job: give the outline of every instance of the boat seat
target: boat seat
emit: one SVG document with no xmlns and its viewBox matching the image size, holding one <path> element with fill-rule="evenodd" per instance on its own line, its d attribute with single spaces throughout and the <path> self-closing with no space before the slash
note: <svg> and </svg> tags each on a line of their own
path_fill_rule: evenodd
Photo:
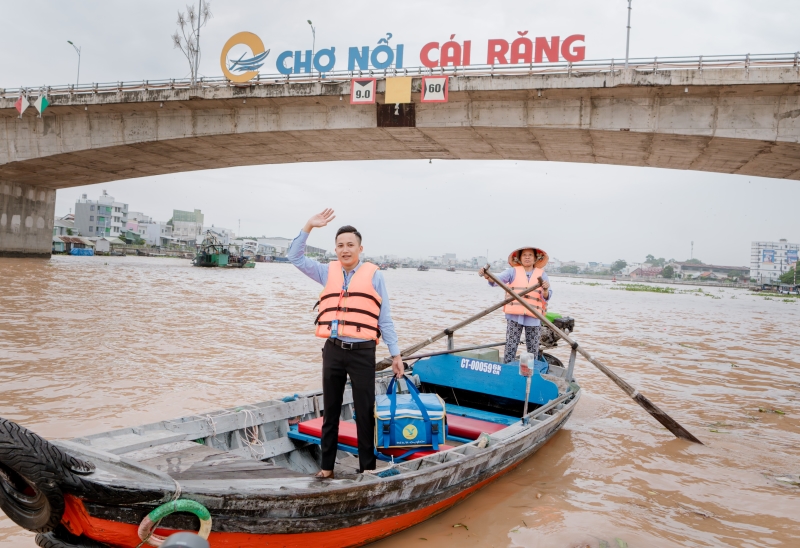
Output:
<svg viewBox="0 0 800 548">
<path fill-rule="evenodd" d="M 357 428 L 354 422 L 340 421 L 339 426 L 338 441 L 340 446 L 344 446 L 352 452 L 357 452 L 358 441 L 357 440 Z M 321 435 L 323 421 L 323 417 L 313 419 L 302 422 L 297 425 L 297 431 L 301 434 L 315 438 L 320 439 Z M 382 454 L 388 456 L 396 457 L 405 453 L 410 449 L 402 448 L 379 448 L 378 451 Z M 402 460 L 411 460 L 434 454 L 438 452 L 431 449 L 422 449 L 421 449 L 406 457 Z M 453 448 L 452 446 L 440 444 L 440 451 Z M 288 435 L 293 438 L 291 430 Z"/>
<path fill-rule="evenodd" d="M 492 434 L 507 427 L 508 425 L 456 415 L 447 415 L 447 435 L 470 440 L 476 440 L 483 433 Z"/>
</svg>

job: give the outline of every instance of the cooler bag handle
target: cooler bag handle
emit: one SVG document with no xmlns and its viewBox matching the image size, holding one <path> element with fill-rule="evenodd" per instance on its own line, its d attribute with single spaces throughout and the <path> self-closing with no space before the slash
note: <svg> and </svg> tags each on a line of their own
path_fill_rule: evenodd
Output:
<svg viewBox="0 0 800 548">
<path fill-rule="evenodd" d="M 438 434 L 435 438 L 432 434 L 432 424 L 429 416 L 419 396 L 419 392 L 412 379 L 406 376 L 405 377 L 409 392 L 421 413 L 425 424 L 426 445 L 432 445 L 433 450 L 439 451 Z M 395 447 L 395 417 L 397 404 L 394 390 L 396 378 L 393 376 L 387 388 L 386 394 L 390 401 L 390 419 L 389 444 Z M 399 382 L 398 384 L 398 392 L 399 390 Z"/>
</svg>

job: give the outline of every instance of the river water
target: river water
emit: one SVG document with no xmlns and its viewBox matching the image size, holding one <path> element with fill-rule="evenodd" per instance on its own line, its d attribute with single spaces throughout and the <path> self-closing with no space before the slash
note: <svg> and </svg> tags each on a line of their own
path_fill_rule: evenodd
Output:
<svg viewBox="0 0 800 548">
<path fill-rule="evenodd" d="M 736 289 L 677 287 L 674 294 L 612 290 L 612 283 L 554 277 L 551 309 L 576 318 L 575 339 L 705 442 L 704 447 L 676 440 L 589 363 L 579 358 L 575 373 L 585 393 L 572 419 L 547 445 L 518 468 L 442 515 L 373 545 L 381 548 L 417 546 L 601 547 L 720 546 L 800 546 L 800 488 L 775 479 L 800 472 L 800 301 L 761 297 Z M 313 307 L 319 288 L 288 264 L 258 264 L 254 270 L 192 269 L 188 260 L 126 257 L 55 257 L 49 261 L 0 259 L 0 416 L 16 421 L 48 438 L 77 436 L 273 398 L 320 385 L 320 342 L 312 335 Z M 401 346 L 409 345 L 503 298 L 500 290 L 490 288 L 473 273 L 407 270 L 385 271 Z M 506 329 L 499 311 L 456 334 L 457 345 L 502 340 Z M 0 548 L 34 546 L 33 538 L 0 513 Z M 568 353 L 561 347 L 554 352 L 566 362 Z"/>
</svg>

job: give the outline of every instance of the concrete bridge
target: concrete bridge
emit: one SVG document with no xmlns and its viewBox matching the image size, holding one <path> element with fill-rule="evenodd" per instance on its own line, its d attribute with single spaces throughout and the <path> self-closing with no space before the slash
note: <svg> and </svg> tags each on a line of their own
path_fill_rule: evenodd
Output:
<svg viewBox="0 0 800 548">
<path fill-rule="evenodd" d="M 40 119 L 31 107 L 20 120 L 14 106 L 18 95 L 0 92 L 0 255 L 49 256 L 56 189 L 116 180 L 196 170 L 275 163 L 394 159 L 503 159 L 594 163 L 684 169 L 800 180 L 800 74 L 797 66 L 659 70 L 617 69 L 551 74 L 489 74 L 451 77 L 448 104 L 419 104 L 420 78 L 413 80 L 413 105 L 349 105 L 349 79 L 300 82 L 262 81 L 243 86 L 207 85 L 198 89 L 142 84 L 80 93 L 47 94 L 52 104 Z M 385 82 L 378 80 L 378 100 L 380 104 Z"/>
</svg>

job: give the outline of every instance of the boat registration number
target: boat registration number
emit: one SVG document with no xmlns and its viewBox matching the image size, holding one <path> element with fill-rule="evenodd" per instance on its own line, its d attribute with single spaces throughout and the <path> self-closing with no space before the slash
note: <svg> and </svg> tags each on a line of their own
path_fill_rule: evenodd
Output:
<svg viewBox="0 0 800 548">
<path fill-rule="evenodd" d="M 502 370 L 502 365 L 500 364 L 485 362 L 467 358 L 463 358 L 460 364 L 461 368 L 484 373 L 496 375 L 500 375 Z"/>
</svg>

